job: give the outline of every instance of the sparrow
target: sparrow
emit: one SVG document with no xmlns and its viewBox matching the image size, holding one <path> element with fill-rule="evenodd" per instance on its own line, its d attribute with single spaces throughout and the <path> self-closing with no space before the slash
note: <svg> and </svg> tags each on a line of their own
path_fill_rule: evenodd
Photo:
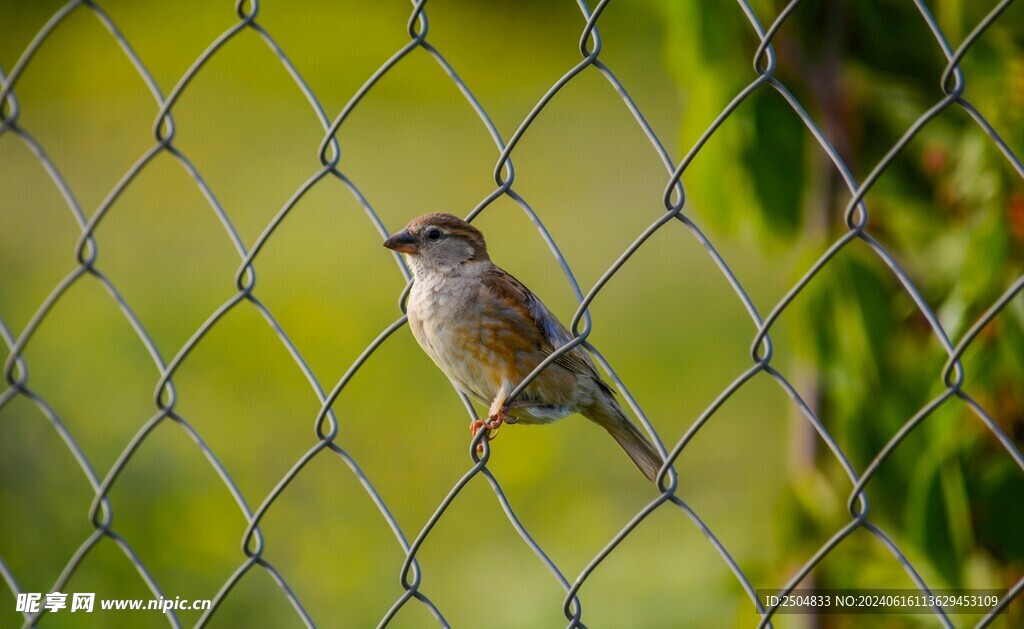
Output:
<svg viewBox="0 0 1024 629">
<path fill-rule="evenodd" d="M 487 428 L 490 440 L 503 423 L 548 424 L 577 412 L 607 430 L 647 478 L 654 482 L 664 460 L 627 416 L 614 397 L 612 388 L 600 378 L 589 356 L 578 346 L 563 354 L 540 373 L 515 400 L 507 401 L 509 394 L 544 359 L 573 338 L 566 328 L 526 286 L 491 261 L 482 232 L 465 221 L 447 213 L 431 213 L 414 218 L 405 228 L 389 237 L 382 245 L 403 254 L 415 278 L 407 303 L 408 322 L 416 342 L 460 391 L 489 407 L 488 421 L 471 422 L 471 433 Z"/>
</svg>

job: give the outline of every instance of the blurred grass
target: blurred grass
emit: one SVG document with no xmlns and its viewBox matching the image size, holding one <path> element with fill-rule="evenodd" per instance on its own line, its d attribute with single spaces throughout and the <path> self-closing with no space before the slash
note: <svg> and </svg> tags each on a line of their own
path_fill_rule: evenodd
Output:
<svg viewBox="0 0 1024 629">
<path fill-rule="evenodd" d="M 673 443 L 726 385 L 747 367 L 752 326 L 735 296 L 696 240 L 674 223 L 652 238 L 593 303 L 594 342 L 611 361 L 666 441 Z M 666 174 L 625 108 L 599 74 L 590 71 L 571 83 L 541 115 L 514 154 L 517 190 L 536 207 L 586 290 L 660 211 Z M 210 60 L 175 107 L 176 146 L 195 163 L 248 246 L 295 189 L 318 168 L 319 125 L 289 77 L 253 32 L 244 32 Z M 299 202 L 257 260 L 257 296 L 271 309 L 327 390 L 383 327 L 397 318 L 402 279 L 360 207 L 337 181 L 326 178 Z M 422 212 L 442 210 L 464 215 L 493 188 L 494 147 L 470 109 L 434 62 L 417 50 L 374 89 L 341 130 L 342 164 L 392 231 Z M 233 294 L 238 255 L 195 185 L 169 155 L 161 155 L 124 191 L 96 232 L 99 268 L 113 280 L 168 361 L 211 312 Z M 197 428 L 254 508 L 314 441 L 313 424 L 319 405 L 295 364 L 256 310 L 242 303 L 215 326 L 176 373 L 177 412 Z M 22 124 L 48 151 L 88 215 L 149 145 L 157 108 L 117 47 L 87 10 L 78 10 L 52 34 L 17 85 Z M 451 486 L 470 467 L 465 413 L 447 382 L 402 329 L 375 354 L 334 404 L 341 426 L 337 442 L 359 462 L 411 540 Z M 299 475 L 264 517 L 265 557 L 280 570 L 314 619 L 328 627 L 373 625 L 400 594 L 401 549 L 343 461 L 324 452 Z M 114 529 L 130 543 L 168 597 L 211 598 L 244 558 L 238 547 L 246 522 L 213 470 L 182 429 L 166 421 L 147 438 L 111 491 Z M 97 281 L 85 277 L 58 303 L 27 347 L 28 385 L 52 405 L 101 477 L 155 409 L 151 398 L 158 375 L 140 342 Z M 577 417 L 547 428 L 508 428 L 496 443 L 491 467 L 528 530 L 571 579 L 655 493 L 605 435 Z M 752 578 L 775 573 L 775 507 L 785 476 L 787 401 L 777 385 L 756 378 L 717 413 L 681 457 L 682 493 Z M 464 491 L 421 549 L 422 587 L 455 626 L 553 626 L 562 624 L 560 588 L 509 525 L 482 477 Z M 588 581 L 581 595 L 590 626 L 666 626 L 685 616 L 693 626 L 748 625 L 754 616 L 736 581 L 697 528 L 676 510 L 662 509 L 641 525 Z M 579 59 L 576 44 L 582 21 L 571 5 L 454 2 L 430 5 L 430 37 L 478 95 L 506 138 L 545 89 Z M 89 487 L 56 434 L 32 405 L 19 398 L 0 411 L 0 553 L 26 591 L 47 591 L 74 550 L 88 537 Z M 18 334 L 59 279 L 73 269 L 78 228 L 43 170 L 11 133 L 0 139 L 0 318 Z M 278 40 L 333 117 L 363 80 L 407 39 L 403 2 L 263 3 L 258 21 Z M 235 21 L 232 3 L 103 3 L 166 93 L 211 39 Z M 661 28 L 647 2 L 613 3 L 602 20 L 605 62 L 616 70 L 675 155 L 682 103 L 662 61 Z M 575 310 L 573 294 L 545 245 L 519 209 L 502 198 L 479 217 L 496 261 L 532 287 L 565 321 Z M 295 625 L 295 615 L 266 573 L 255 568 L 227 599 L 212 625 Z M 65 589 L 108 597 L 150 597 L 131 565 L 108 539 L 89 554 Z M 781 295 L 784 279 L 742 241 L 716 241 L 762 310 Z M 57 2 L 12 3 L 0 24 L 0 64 L 8 71 Z M 141 613 L 47 616 L 46 626 L 157 626 L 162 617 Z M 397 616 L 396 627 L 424 626 L 430 620 L 422 605 L 410 604 Z M 0 626 L 18 623 L 11 596 L 3 596 Z"/>
</svg>

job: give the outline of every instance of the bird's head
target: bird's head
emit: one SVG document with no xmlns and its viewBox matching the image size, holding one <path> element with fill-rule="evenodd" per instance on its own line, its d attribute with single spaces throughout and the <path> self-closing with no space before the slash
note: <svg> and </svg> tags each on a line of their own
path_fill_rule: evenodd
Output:
<svg viewBox="0 0 1024 629">
<path fill-rule="evenodd" d="M 431 213 L 414 218 L 404 229 L 394 234 L 382 244 L 387 248 L 405 254 L 413 267 L 414 272 L 420 269 L 432 271 L 451 271 L 468 262 L 485 261 L 489 260 L 484 238 L 481 232 L 465 221 L 453 215 L 445 213 Z"/>
</svg>

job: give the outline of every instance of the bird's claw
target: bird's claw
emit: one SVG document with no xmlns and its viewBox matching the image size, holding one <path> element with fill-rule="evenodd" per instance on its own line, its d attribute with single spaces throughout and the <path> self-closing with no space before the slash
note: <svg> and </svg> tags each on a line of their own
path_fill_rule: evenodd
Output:
<svg viewBox="0 0 1024 629">
<path fill-rule="evenodd" d="M 511 417 L 508 416 L 506 407 L 502 407 L 490 415 L 487 422 L 484 423 L 489 429 L 496 430 L 504 423 L 514 423 Z"/>
<path fill-rule="evenodd" d="M 486 440 L 490 441 L 497 437 L 497 431 L 503 423 L 514 423 L 506 412 L 506 408 L 502 407 L 497 411 L 491 414 L 487 420 L 475 420 L 471 422 L 470 428 L 471 434 L 475 437 L 480 430 L 487 429 Z M 476 446 L 477 453 L 482 455 L 483 449 L 483 439 Z"/>
</svg>

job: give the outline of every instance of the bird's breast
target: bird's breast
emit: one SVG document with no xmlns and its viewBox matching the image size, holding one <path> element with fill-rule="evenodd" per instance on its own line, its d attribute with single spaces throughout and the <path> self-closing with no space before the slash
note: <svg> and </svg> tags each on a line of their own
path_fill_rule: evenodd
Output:
<svg viewBox="0 0 1024 629">
<path fill-rule="evenodd" d="M 481 343 L 480 316 L 478 309 L 478 288 L 467 282 L 452 280 L 443 282 L 417 278 L 410 296 L 407 309 L 411 331 L 419 344 L 440 369 L 463 391 L 485 403 L 489 403 L 497 390 L 493 370 L 498 358 Z"/>
<path fill-rule="evenodd" d="M 418 278 L 411 293 L 407 308 L 411 330 L 420 345 L 435 363 L 461 390 L 485 404 L 490 404 L 504 386 L 507 391 L 524 379 L 547 355 L 541 348 L 540 333 L 532 319 L 513 304 L 497 299 L 471 278 Z M 549 408 L 530 410 L 525 413 L 540 421 L 549 421 L 568 414 L 576 388 L 576 376 L 557 365 L 551 365 L 525 390 L 524 397 L 543 400 Z"/>
</svg>

